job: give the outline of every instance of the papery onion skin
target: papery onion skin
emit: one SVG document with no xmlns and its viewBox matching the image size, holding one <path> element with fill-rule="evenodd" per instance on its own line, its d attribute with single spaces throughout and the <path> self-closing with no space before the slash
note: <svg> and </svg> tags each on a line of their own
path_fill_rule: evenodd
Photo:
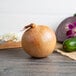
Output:
<svg viewBox="0 0 76 76">
<path fill-rule="evenodd" d="M 53 30 L 46 26 L 40 25 L 39 26 L 34 24 L 31 25 L 34 27 L 31 27 L 27 30 L 25 31 L 22 37 L 22 47 L 26 53 L 27 53 L 31 56 L 37 58 L 41 58 L 46 57 L 51 54 L 54 50 L 56 43 L 56 38 L 55 34 Z"/>
</svg>

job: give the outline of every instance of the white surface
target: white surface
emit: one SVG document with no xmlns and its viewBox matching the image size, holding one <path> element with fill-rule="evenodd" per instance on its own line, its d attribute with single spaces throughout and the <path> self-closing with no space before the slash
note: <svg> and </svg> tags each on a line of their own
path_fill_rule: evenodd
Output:
<svg viewBox="0 0 76 76">
<path fill-rule="evenodd" d="M 0 35 L 8 32 L 14 32 L 19 33 L 22 28 L 26 25 L 31 23 L 32 22 L 34 23 L 47 25 L 51 27 L 55 30 L 60 22 L 65 18 L 72 15 L 76 12 L 76 0 L 0 0 Z"/>
</svg>

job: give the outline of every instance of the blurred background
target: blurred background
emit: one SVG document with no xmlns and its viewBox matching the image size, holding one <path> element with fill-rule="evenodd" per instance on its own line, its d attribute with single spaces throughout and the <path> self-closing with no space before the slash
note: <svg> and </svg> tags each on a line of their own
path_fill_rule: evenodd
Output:
<svg viewBox="0 0 76 76">
<path fill-rule="evenodd" d="M 3 33 L 14 32 L 19 34 L 21 32 L 20 30 L 26 25 L 32 23 L 41 24 L 46 25 L 50 27 L 55 31 L 58 26 L 62 20 L 66 18 L 66 17 L 73 16 L 74 13 L 75 15 L 76 11 L 76 0 L 0 0 L 0 35 L 5 34 Z"/>
</svg>

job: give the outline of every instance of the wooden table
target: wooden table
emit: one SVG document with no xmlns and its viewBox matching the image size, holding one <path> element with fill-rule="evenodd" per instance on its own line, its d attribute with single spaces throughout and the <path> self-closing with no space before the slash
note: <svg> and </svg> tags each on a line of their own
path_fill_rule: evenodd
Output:
<svg viewBox="0 0 76 76">
<path fill-rule="evenodd" d="M 55 52 L 47 58 L 41 59 L 34 59 L 27 55 L 22 49 L 23 48 L 18 48 L 20 49 L 14 49 L 0 50 L 0 76 L 76 76 L 76 61 L 70 59 Z"/>
</svg>

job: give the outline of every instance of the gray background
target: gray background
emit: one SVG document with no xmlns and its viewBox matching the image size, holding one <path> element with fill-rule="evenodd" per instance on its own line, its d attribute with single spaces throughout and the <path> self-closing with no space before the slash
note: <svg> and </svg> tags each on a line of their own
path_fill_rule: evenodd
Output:
<svg viewBox="0 0 76 76">
<path fill-rule="evenodd" d="M 72 16 L 76 11 L 76 0 L 0 0 L 0 35 L 5 33 L 12 32 L 19 33 L 22 28 L 26 25 L 32 22 L 38 24 L 43 24 L 51 27 L 55 30 L 60 22 L 65 18 L 69 16 Z"/>
</svg>

